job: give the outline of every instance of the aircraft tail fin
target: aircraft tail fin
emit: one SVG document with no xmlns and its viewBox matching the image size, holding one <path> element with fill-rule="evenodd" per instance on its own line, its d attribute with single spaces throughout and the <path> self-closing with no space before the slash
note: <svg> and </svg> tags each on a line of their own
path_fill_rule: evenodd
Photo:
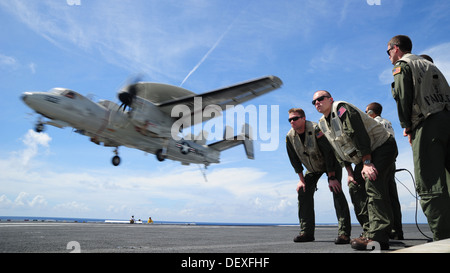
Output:
<svg viewBox="0 0 450 273">
<path fill-rule="evenodd" d="M 244 124 L 242 128 L 241 134 L 233 136 L 232 132 L 232 128 L 228 126 L 225 129 L 224 136 L 224 140 L 213 143 L 207 146 L 220 152 L 234 147 L 243 143 L 245 150 L 248 159 L 254 159 L 254 155 L 253 140 L 251 134 L 252 134 L 252 130 L 249 124 Z"/>
</svg>

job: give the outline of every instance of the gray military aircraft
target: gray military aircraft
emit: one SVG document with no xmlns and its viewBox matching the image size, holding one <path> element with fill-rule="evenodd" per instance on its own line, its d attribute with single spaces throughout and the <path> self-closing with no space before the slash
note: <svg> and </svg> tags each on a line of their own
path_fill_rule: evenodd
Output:
<svg viewBox="0 0 450 273">
<path fill-rule="evenodd" d="M 180 122 L 180 132 L 184 125 L 191 126 L 215 117 L 214 115 L 206 116 L 198 113 L 213 105 L 218 111 L 224 111 L 229 106 L 234 106 L 252 99 L 281 87 L 282 82 L 277 76 L 267 76 L 200 94 L 195 93 L 180 87 L 166 84 L 146 82 L 139 82 L 127 85 L 118 92 L 118 99 L 122 102 L 121 106 L 109 100 L 101 100 L 97 103 L 74 91 L 64 88 L 54 88 L 47 92 L 26 92 L 22 94 L 22 100 L 31 108 L 42 116 L 38 120 L 35 129 L 38 133 L 43 131 L 45 123 L 59 128 L 73 127 L 76 132 L 89 137 L 92 142 L 99 145 L 103 143 L 104 147 L 114 147 L 115 155 L 112 160 L 113 165 L 118 166 L 121 160 L 118 154 L 118 147 L 124 146 L 155 154 L 159 162 L 168 159 L 179 161 L 186 166 L 190 163 L 209 165 L 213 163 L 220 163 L 220 152 L 243 143 L 248 159 L 254 159 L 253 144 L 250 134 L 251 128 L 245 123 L 241 134 L 226 138 L 214 143 L 206 145 L 206 132 L 202 131 L 194 140 L 174 137 L 174 122 Z M 173 117 L 172 110 L 181 106 L 190 110 L 190 116 Z"/>
</svg>

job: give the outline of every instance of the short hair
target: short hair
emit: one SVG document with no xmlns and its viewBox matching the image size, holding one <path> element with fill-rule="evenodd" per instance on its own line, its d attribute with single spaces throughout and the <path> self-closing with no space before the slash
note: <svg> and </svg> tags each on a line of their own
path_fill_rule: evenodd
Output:
<svg viewBox="0 0 450 273">
<path fill-rule="evenodd" d="M 314 93 L 320 92 L 324 92 L 330 97 L 332 97 L 331 93 L 329 91 L 325 90 L 318 90 Z"/>
<path fill-rule="evenodd" d="M 402 52 L 407 53 L 411 53 L 412 49 L 412 42 L 410 38 L 408 36 L 404 35 L 397 35 L 390 39 L 389 44 L 391 47 L 395 45 L 399 47 Z"/>
<path fill-rule="evenodd" d="M 376 115 L 380 116 L 382 112 L 382 105 L 376 102 L 373 102 L 371 103 L 367 106 L 368 110 L 372 110 Z"/>
<path fill-rule="evenodd" d="M 303 109 L 299 108 L 291 108 L 291 110 L 290 108 L 288 112 L 289 114 L 292 113 L 296 113 L 300 115 L 300 117 L 305 117 L 305 113 Z"/>
</svg>

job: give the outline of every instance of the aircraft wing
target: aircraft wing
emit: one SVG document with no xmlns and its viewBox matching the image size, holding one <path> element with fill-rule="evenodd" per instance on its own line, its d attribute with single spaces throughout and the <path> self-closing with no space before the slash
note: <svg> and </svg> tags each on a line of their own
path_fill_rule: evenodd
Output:
<svg viewBox="0 0 450 273">
<path fill-rule="evenodd" d="M 172 108 L 178 105 L 186 105 L 191 109 L 191 113 L 194 114 L 194 98 L 202 98 L 202 103 L 201 108 L 202 110 L 209 105 L 217 105 L 224 111 L 227 105 L 234 106 L 250 100 L 279 88 L 280 88 L 283 83 L 277 76 L 267 76 L 256 79 L 211 91 L 201 94 L 193 94 L 188 96 L 175 99 L 156 104 L 160 109 L 162 111 L 169 115 L 171 114 Z M 202 122 L 209 119 L 208 117 L 203 117 Z"/>
</svg>

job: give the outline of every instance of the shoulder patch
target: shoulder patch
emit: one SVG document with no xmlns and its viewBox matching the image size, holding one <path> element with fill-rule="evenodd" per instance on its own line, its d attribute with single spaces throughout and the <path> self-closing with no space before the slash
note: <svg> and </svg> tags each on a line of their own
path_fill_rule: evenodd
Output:
<svg viewBox="0 0 450 273">
<path fill-rule="evenodd" d="M 400 73 L 401 71 L 401 67 L 399 66 L 397 67 L 395 67 L 392 71 L 394 77 L 395 75 Z"/>
<path fill-rule="evenodd" d="M 319 139 L 324 136 L 324 133 L 320 130 L 316 132 L 316 138 Z"/>
<path fill-rule="evenodd" d="M 342 116 L 346 111 L 345 107 L 341 106 L 337 112 L 339 118 L 343 117 Z"/>
</svg>

